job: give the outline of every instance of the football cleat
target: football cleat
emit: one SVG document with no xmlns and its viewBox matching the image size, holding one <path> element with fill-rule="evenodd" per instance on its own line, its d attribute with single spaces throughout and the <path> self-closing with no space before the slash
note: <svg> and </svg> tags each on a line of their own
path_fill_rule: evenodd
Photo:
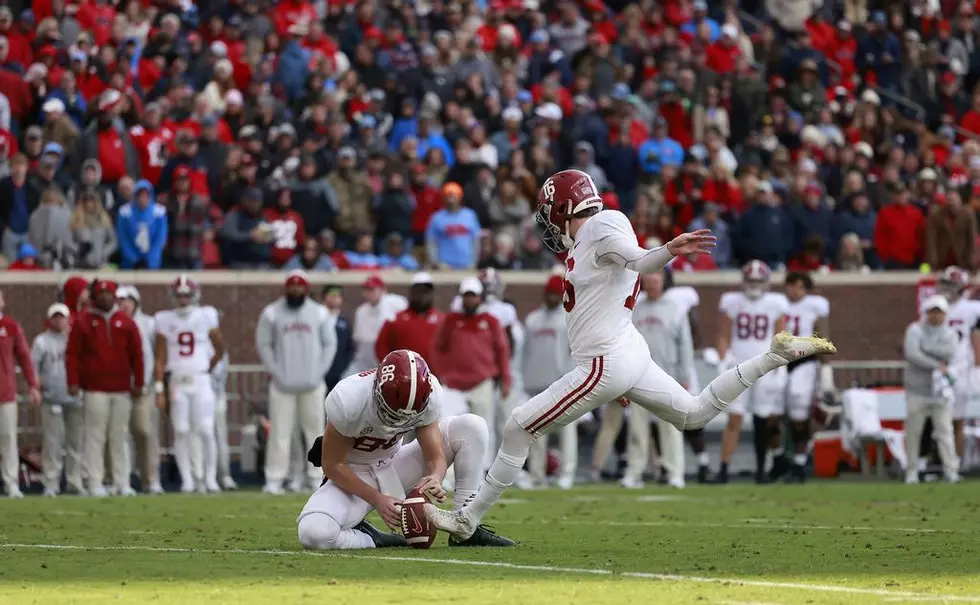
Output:
<svg viewBox="0 0 980 605">
<path fill-rule="evenodd" d="M 697 478 L 697 483 L 702 484 L 709 483 L 709 467 L 706 465 L 700 465 L 698 469 Z"/>
<path fill-rule="evenodd" d="M 225 476 L 221 478 L 220 483 L 222 490 L 227 491 L 233 491 L 238 489 L 237 483 L 229 476 Z"/>
<path fill-rule="evenodd" d="M 406 539 L 400 534 L 382 532 L 366 521 L 362 521 L 352 529 L 361 532 L 369 536 L 372 540 L 377 548 L 392 547 L 401 547 L 408 546 Z"/>
<path fill-rule="evenodd" d="M 796 483 L 797 484 L 803 484 L 806 480 L 806 471 L 804 465 L 792 464 L 789 469 L 789 472 L 784 481 L 785 483 L 790 484 Z"/>
<path fill-rule="evenodd" d="M 427 502 L 424 506 L 424 513 L 429 522 L 437 528 L 451 534 L 461 541 L 466 541 L 476 532 L 479 526 L 478 521 L 471 518 L 466 508 L 455 511 L 451 511 L 443 510 Z"/>
<path fill-rule="evenodd" d="M 773 457 L 773 465 L 768 474 L 769 482 L 774 482 L 782 478 L 790 469 L 790 465 L 789 460 L 783 455 Z"/>
<path fill-rule="evenodd" d="M 557 487 L 562 490 L 568 490 L 573 488 L 575 480 L 573 476 L 561 476 L 556 483 Z"/>
<path fill-rule="evenodd" d="M 712 481 L 712 483 L 717 484 L 727 484 L 729 481 L 729 475 L 727 465 L 723 464 L 720 468 L 717 474 Z"/>
<path fill-rule="evenodd" d="M 642 489 L 644 486 L 644 482 L 641 480 L 634 477 L 628 476 L 624 476 L 619 482 L 622 487 L 629 489 Z"/>
<path fill-rule="evenodd" d="M 515 546 L 516 542 L 508 538 L 498 535 L 488 527 L 483 525 L 479 525 L 473 535 L 465 540 L 458 540 L 450 533 L 448 544 L 451 547 L 504 547 Z"/>
<path fill-rule="evenodd" d="M 837 350 L 833 343 L 828 340 L 817 337 L 798 337 L 787 331 L 782 331 L 774 336 L 771 344 L 770 351 L 789 362 L 820 354 L 835 354 Z"/>
</svg>

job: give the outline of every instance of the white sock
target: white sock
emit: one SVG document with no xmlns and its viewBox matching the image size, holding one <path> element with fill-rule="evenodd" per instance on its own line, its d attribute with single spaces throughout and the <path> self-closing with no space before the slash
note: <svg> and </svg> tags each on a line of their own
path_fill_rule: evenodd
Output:
<svg viewBox="0 0 980 605">
<path fill-rule="evenodd" d="M 502 434 L 502 443 L 497 455 L 490 468 L 482 485 L 472 502 L 463 509 L 471 513 L 475 520 L 479 521 L 500 497 L 506 489 L 514 482 L 521 471 L 529 450 L 530 444 L 535 439 L 516 423 L 512 416 L 505 425 Z"/>
<path fill-rule="evenodd" d="M 708 466 L 710 462 L 710 458 L 708 452 L 702 452 L 696 456 L 697 458 L 699 466 Z"/>
<path fill-rule="evenodd" d="M 216 482 L 217 474 L 217 443 L 212 426 L 206 430 L 198 433 L 202 444 L 203 470 L 203 479 L 206 485 L 210 485 Z"/>
<path fill-rule="evenodd" d="M 795 454 L 793 460 L 796 465 L 800 466 L 804 466 L 807 461 L 807 454 Z"/>
<path fill-rule="evenodd" d="M 784 453 L 784 448 L 782 447 L 778 447 L 771 450 L 773 457 L 779 457 L 783 455 Z"/>
<path fill-rule="evenodd" d="M 350 529 L 340 531 L 335 542 L 335 548 L 340 549 L 353 549 L 376 548 L 373 539 L 365 533 L 357 530 Z"/>
<path fill-rule="evenodd" d="M 728 370 L 717 377 L 709 384 L 707 388 L 723 406 L 722 410 L 767 373 L 786 365 L 786 360 L 770 351 L 738 364 L 733 368 Z"/>
</svg>

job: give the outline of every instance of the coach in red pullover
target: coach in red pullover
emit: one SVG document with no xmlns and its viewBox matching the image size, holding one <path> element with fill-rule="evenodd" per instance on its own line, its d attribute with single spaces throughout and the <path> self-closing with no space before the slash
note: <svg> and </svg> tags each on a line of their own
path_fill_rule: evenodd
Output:
<svg viewBox="0 0 980 605">
<path fill-rule="evenodd" d="M 922 211 L 914 205 L 909 203 L 909 194 L 902 185 L 898 190 L 893 192 L 892 201 L 879 211 L 875 225 L 874 240 L 875 247 L 885 269 L 913 269 L 921 259 L 924 242 L 924 230 L 925 220 Z"/>
<path fill-rule="evenodd" d="M 2 313 L 5 303 L 2 293 L 0 293 L 0 466 L 0 472 L 7 489 L 7 495 L 11 498 L 22 498 L 18 479 L 19 457 L 17 438 L 17 427 L 16 382 L 15 363 L 19 366 L 29 387 L 29 400 L 32 405 L 38 405 L 41 401 L 37 378 L 31 361 L 29 349 L 21 326 L 13 319 Z"/>
<path fill-rule="evenodd" d="M 464 400 L 469 411 L 485 419 L 490 430 L 490 443 L 494 442 L 493 431 L 496 406 L 494 388 L 495 379 L 500 381 L 500 401 L 507 399 L 511 387 L 510 364 L 510 348 L 504 331 L 496 318 L 481 309 L 483 287 L 477 277 L 466 277 L 461 283 L 459 292 L 462 297 L 463 312 L 448 314 L 437 331 L 433 348 L 434 372 L 446 389 L 457 393 L 447 393 L 447 399 Z M 488 469 L 494 457 L 493 448 L 488 448 L 485 464 Z"/>
<path fill-rule="evenodd" d="M 409 308 L 396 314 L 395 318 L 385 322 L 375 342 L 375 354 L 377 359 L 382 359 L 393 350 L 404 349 L 415 351 L 429 362 L 431 358 L 432 348 L 437 328 L 443 323 L 445 315 L 437 309 L 433 308 L 434 287 L 431 275 L 425 272 L 418 272 L 413 276 L 411 288 L 409 292 Z"/>
<path fill-rule="evenodd" d="M 70 332 L 66 352 L 66 370 L 69 393 L 75 395 L 84 390 L 83 403 L 86 435 L 83 459 L 88 471 L 89 494 L 93 496 L 107 496 L 103 482 L 105 471 L 105 446 L 108 439 L 112 464 L 112 477 L 116 493 L 127 495 L 135 494 L 129 483 L 130 469 L 127 447 L 133 399 L 142 393 L 144 385 L 144 364 L 141 338 L 137 324 L 116 306 L 116 283 L 108 280 L 95 279 L 90 288 L 91 306 L 78 314 Z"/>
</svg>

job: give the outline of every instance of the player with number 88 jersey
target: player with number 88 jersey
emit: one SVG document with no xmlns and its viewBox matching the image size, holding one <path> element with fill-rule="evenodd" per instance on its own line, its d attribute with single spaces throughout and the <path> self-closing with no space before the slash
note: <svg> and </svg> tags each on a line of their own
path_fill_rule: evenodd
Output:
<svg viewBox="0 0 980 605">
<path fill-rule="evenodd" d="M 820 352 L 834 352 L 833 344 L 816 339 L 798 339 L 787 333 L 772 339 L 771 348 L 720 376 L 698 395 L 692 395 L 652 360 L 646 342 L 631 321 L 639 286 L 639 275 L 661 270 L 676 255 L 708 253 L 716 241 L 707 229 L 684 234 L 651 251 L 639 246 L 628 218 L 617 210 L 604 210 L 600 194 L 590 175 L 578 170 L 562 170 L 546 180 L 539 192 L 536 218 L 543 230 L 544 244 L 556 252 L 567 251 L 564 296 L 569 342 L 575 367 L 538 395 L 514 410 L 502 430 L 502 445 L 477 496 L 461 510 L 450 512 L 425 504 L 426 516 L 432 524 L 463 539 L 473 533 L 484 515 L 519 474 L 532 442 L 612 400 L 629 400 L 682 430 L 701 428 L 765 374 L 784 366 L 790 361 Z"/>
<path fill-rule="evenodd" d="M 473 496 L 481 480 L 489 435 L 485 420 L 471 413 L 440 419 L 444 390 L 420 354 L 400 348 L 386 355 L 376 368 L 346 378 L 337 384 L 324 401 L 326 423 L 323 438 L 318 438 L 308 456 L 311 463 L 322 468 L 325 478 L 307 502 L 297 520 L 299 541 L 307 549 L 351 549 L 408 545 L 402 536 L 382 533 L 363 519 L 374 508 L 386 523 L 393 528 L 400 525 L 400 506 L 406 493 L 415 487 L 442 502 L 446 497 L 441 486 L 450 463 L 455 469 L 453 502 L 458 507 Z M 514 543 L 483 528 L 469 543 L 449 545 L 506 546 Z M 414 431 L 416 440 L 404 446 L 403 438 Z"/>
<path fill-rule="evenodd" d="M 181 492 L 220 492 L 217 482 L 217 444 L 215 436 L 215 397 L 211 382 L 210 373 L 223 357 L 225 349 L 219 329 L 218 313 L 214 307 L 199 305 L 200 289 L 196 281 L 183 274 L 172 285 L 172 294 L 178 306 L 175 310 L 160 311 L 153 316 L 156 323 L 155 352 L 155 388 L 158 406 L 163 407 L 166 401 L 163 380 L 165 373 L 169 375 L 170 416 L 174 432 L 174 452 L 182 483 Z M 192 460 L 191 435 L 193 431 L 203 442 L 203 461 L 199 464 Z M 203 476 L 195 476 L 195 469 L 203 469 Z"/>
</svg>

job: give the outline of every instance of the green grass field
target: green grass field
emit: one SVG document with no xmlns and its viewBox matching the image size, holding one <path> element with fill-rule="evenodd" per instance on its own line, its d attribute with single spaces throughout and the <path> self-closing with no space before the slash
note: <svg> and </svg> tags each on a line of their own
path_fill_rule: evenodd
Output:
<svg viewBox="0 0 980 605">
<path fill-rule="evenodd" d="M 692 487 L 681 492 L 653 489 L 635 492 L 611 487 L 587 487 L 568 492 L 508 492 L 508 501 L 492 511 L 488 520 L 498 531 L 523 542 L 514 549 L 448 549 L 443 535 L 431 550 L 391 549 L 312 554 L 299 551 L 294 519 L 306 498 L 300 496 L 276 498 L 250 492 L 218 496 L 174 496 L 100 500 L 71 498 L 0 501 L 0 604 L 53 603 L 251 604 L 442 603 L 560 603 L 564 604 L 683 603 L 742 605 L 853 604 L 911 602 L 980 602 L 980 483 L 908 487 L 895 483 L 814 482 L 801 487 Z"/>
</svg>

